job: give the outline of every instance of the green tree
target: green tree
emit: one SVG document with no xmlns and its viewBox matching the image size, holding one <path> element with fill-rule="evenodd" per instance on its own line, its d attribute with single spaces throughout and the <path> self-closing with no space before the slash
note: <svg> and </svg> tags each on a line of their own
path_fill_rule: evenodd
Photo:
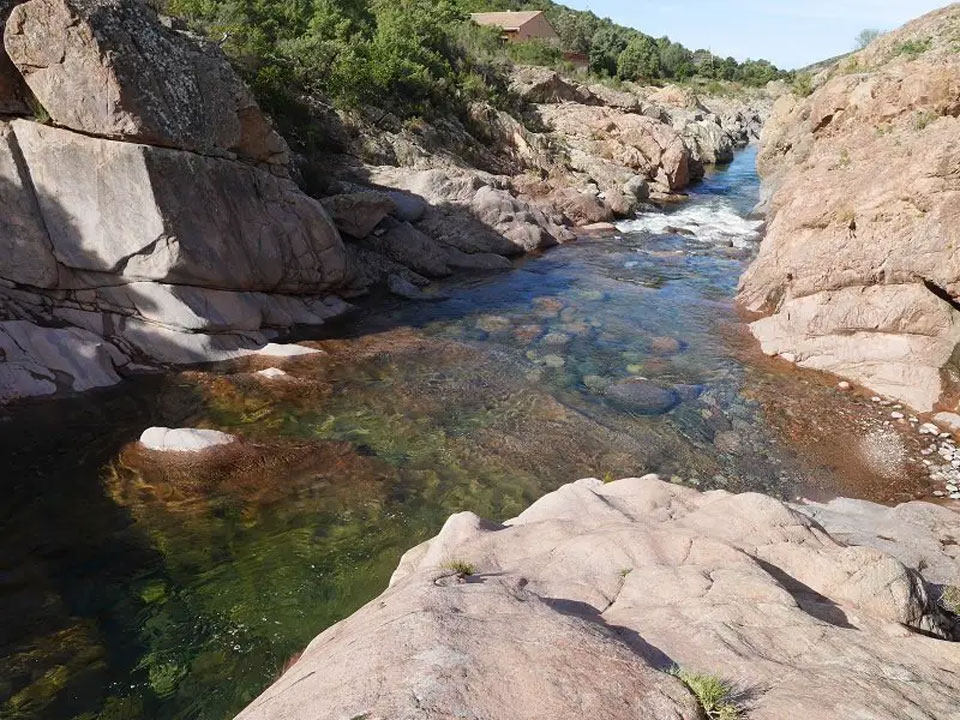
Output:
<svg viewBox="0 0 960 720">
<path fill-rule="evenodd" d="M 764 60 L 750 60 L 748 59 L 741 64 L 736 79 L 746 84 L 756 86 L 762 86 L 773 80 L 775 80 L 785 77 L 785 73 L 779 70 L 768 61 Z"/>
<path fill-rule="evenodd" d="M 617 75 L 622 79 L 632 80 L 639 79 L 654 79 L 661 76 L 660 53 L 660 48 L 655 40 L 647 36 L 639 35 L 630 40 L 618 59 L 617 66 Z"/>
<path fill-rule="evenodd" d="M 660 56 L 660 63 L 663 74 L 667 77 L 679 79 L 683 79 L 693 74 L 693 55 L 689 50 L 679 43 L 671 43 L 666 47 L 661 49 Z"/>
<path fill-rule="evenodd" d="M 600 26 L 600 20 L 592 12 L 577 12 L 561 6 L 556 6 L 553 10 L 548 13 L 548 18 L 560 37 L 560 45 L 563 50 L 589 55 L 593 38 Z"/>
<path fill-rule="evenodd" d="M 618 59 L 627 46 L 628 39 L 624 30 L 611 24 L 600 28 L 593 36 L 589 55 L 591 71 L 599 75 L 614 76 L 617 72 Z"/>
<path fill-rule="evenodd" d="M 739 69 L 739 64 L 734 57 L 729 56 L 720 62 L 718 69 L 718 79 L 729 81 L 734 80 Z"/>
<path fill-rule="evenodd" d="M 857 50 L 858 49 L 862 49 L 870 44 L 881 35 L 881 31 L 874 29 L 863 29 L 857 36 L 855 40 Z"/>
</svg>

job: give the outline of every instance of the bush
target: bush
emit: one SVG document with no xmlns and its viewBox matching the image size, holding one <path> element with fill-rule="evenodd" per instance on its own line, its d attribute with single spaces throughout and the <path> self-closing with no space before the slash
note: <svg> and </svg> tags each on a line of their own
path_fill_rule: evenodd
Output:
<svg viewBox="0 0 960 720">
<path fill-rule="evenodd" d="M 794 94 L 802 98 L 807 97 L 812 94 L 813 90 L 812 81 L 812 75 L 807 72 L 796 73 L 791 87 Z"/>
<path fill-rule="evenodd" d="M 742 716 L 741 710 L 734 698 L 734 693 L 731 685 L 714 676 L 705 674 L 695 673 L 675 666 L 670 672 L 685 684 L 696 697 L 709 720 L 739 720 Z"/>
<path fill-rule="evenodd" d="M 520 64 L 554 67 L 563 62 L 563 52 L 554 44 L 540 40 L 533 40 L 520 43 L 510 43 L 506 46 L 508 55 L 510 59 Z"/>
<path fill-rule="evenodd" d="M 894 56 L 905 56 L 911 59 L 915 59 L 931 48 L 931 40 L 927 38 L 920 40 L 908 40 L 896 46 L 894 50 Z"/>
<path fill-rule="evenodd" d="M 758 85 L 785 74 L 765 61 L 749 61 L 738 65 L 734 58 L 720 59 L 703 49 L 694 53 L 666 38 L 654 39 L 604 19 L 543 0 L 528 3 L 521 0 L 154 0 L 167 12 L 181 16 L 194 29 L 218 40 L 267 112 L 294 142 L 308 142 L 311 133 L 307 99 L 321 97 L 342 108 L 373 106 L 402 118 L 455 114 L 465 118 L 467 103 L 483 99 L 504 110 L 512 106 L 507 77 L 511 62 L 562 67 L 564 50 L 587 53 L 594 76 L 636 79 L 707 77 Z M 469 11 L 525 9 L 539 7 L 554 21 L 561 38 L 559 46 L 539 41 L 504 45 L 497 28 L 479 27 L 469 20 Z"/>
</svg>

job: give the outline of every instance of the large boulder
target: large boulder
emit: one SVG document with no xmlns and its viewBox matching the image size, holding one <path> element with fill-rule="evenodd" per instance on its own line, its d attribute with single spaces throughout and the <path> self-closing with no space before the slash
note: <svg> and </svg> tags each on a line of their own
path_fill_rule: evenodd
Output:
<svg viewBox="0 0 960 720">
<path fill-rule="evenodd" d="M 62 271 L 72 274 L 60 284 L 102 286 L 103 281 L 89 273 L 119 276 L 129 280 L 151 280 L 227 289 L 316 294 L 340 284 L 345 278 L 345 258 L 341 239 L 320 204 L 302 193 L 292 182 L 240 162 L 163 148 L 95 138 L 19 119 L 12 123 L 16 141 L 38 198 L 41 216 L 49 238 L 49 249 L 38 236 L 33 254 L 52 253 Z M 16 282 L 26 282 L 26 276 L 8 276 L 17 269 L 4 266 L 3 275 Z"/>
<path fill-rule="evenodd" d="M 57 125 L 89 134 L 211 154 L 235 153 L 243 157 L 281 166 L 289 161 L 287 145 L 273 129 L 218 47 L 163 25 L 144 3 L 125 0 L 30 0 L 14 8 L 4 30 L 4 47 L 37 99 Z"/>
<path fill-rule="evenodd" d="M 29 108 L 26 102 L 27 91 L 22 77 L 7 55 L 0 41 L 0 115 L 21 115 L 29 113 Z M 2 38 L 3 31 L 7 17 L 19 0 L 0 0 L 0 38 Z"/>
<path fill-rule="evenodd" d="M 394 200 L 386 194 L 372 191 L 362 191 L 336 195 L 324 198 L 321 202 L 340 232 L 356 239 L 364 239 L 389 214 L 398 210 Z"/>
<path fill-rule="evenodd" d="M 599 102 L 597 98 L 591 90 L 584 86 L 568 81 L 555 71 L 544 67 L 528 66 L 518 66 L 514 71 L 511 77 L 510 90 L 526 101 L 532 103 L 550 103 L 573 102 L 587 104 L 595 104 Z"/>
<path fill-rule="evenodd" d="M 809 98 L 782 97 L 764 129 L 758 165 L 764 179 L 764 205 L 770 222 L 759 255 L 741 280 L 740 301 L 749 309 L 773 316 L 752 325 L 765 349 L 806 366 L 832 371 L 907 402 L 920 411 L 931 409 L 945 391 L 940 370 L 950 363 L 958 338 L 957 308 L 960 293 L 960 176 L 956 174 L 960 153 L 956 141 L 960 128 L 960 63 L 948 28 L 960 21 L 960 7 L 954 5 L 924 17 L 884 37 L 829 72 Z"/>
<path fill-rule="evenodd" d="M 960 663 L 953 620 L 936 606 L 921 575 L 886 551 L 837 541 L 826 532 L 835 521 L 853 539 L 842 507 L 814 511 L 827 530 L 799 509 L 758 494 L 703 493 L 648 477 L 616 481 L 580 480 L 543 497 L 516 518 L 499 525 L 464 512 L 451 516 L 437 536 L 406 552 L 383 595 L 317 637 L 284 675 L 238 716 L 238 720 L 295 720 L 320 717 L 531 718 L 703 718 L 691 695 L 668 671 L 674 668 L 721 677 L 738 691 L 729 701 L 748 707 L 752 720 L 954 718 L 960 689 Z M 936 509 L 911 515 L 914 523 L 898 532 L 924 535 L 923 557 L 934 556 L 938 571 L 960 576 L 960 562 L 948 544 L 936 544 L 934 532 L 960 537 L 959 516 Z"/>
<path fill-rule="evenodd" d="M 613 163 L 627 178 L 633 174 L 641 174 L 664 193 L 685 188 L 691 180 L 690 152 L 680 135 L 671 127 L 651 117 L 609 108 L 568 103 L 560 105 L 539 105 L 538 111 L 543 121 L 563 136 L 574 151 L 580 151 L 591 159 L 587 162 Z"/>
</svg>

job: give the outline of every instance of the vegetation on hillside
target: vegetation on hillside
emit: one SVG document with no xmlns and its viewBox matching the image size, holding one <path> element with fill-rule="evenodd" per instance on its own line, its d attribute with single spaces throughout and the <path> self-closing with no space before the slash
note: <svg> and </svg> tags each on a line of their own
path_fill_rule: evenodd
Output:
<svg viewBox="0 0 960 720">
<path fill-rule="evenodd" d="M 302 97 L 323 97 L 339 107 L 374 106 L 403 117 L 432 115 L 463 109 L 470 100 L 483 99 L 502 107 L 508 102 L 507 73 L 511 62 L 559 66 L 566 51 L 589 56 L 591 74 L 601 77 L 654 82 L 664 79 L 681 81 L 692 77 L 736 81 L 756 87 L 786 75 L 768 62 L 716 57 L 706 50 L 691 51 L 665 37 L 656 39 L 587 12 L 573 10 L 546 0 L 251 0 L 163 0 L 165 11 L 183 18 L 196 30 L 218 40 L 240 69 L 267 110 L 277 118 L 293 111 Z M 561 37 L 560 43 L 503 44 L 498 29 L 478 26 L 470 21 L 470 11 L 543 9 Z"/>
</svg>

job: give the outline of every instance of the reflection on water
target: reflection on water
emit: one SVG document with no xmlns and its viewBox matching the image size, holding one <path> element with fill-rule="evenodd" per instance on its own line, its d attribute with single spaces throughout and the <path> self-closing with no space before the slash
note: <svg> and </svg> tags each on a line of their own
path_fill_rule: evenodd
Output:
<svg viewBox="0 0 960 720">
<path fill-rule="evenodd" d="M 702 487 L 791 492 L 806 468 L 767 431 L 762 408 L 745 386 L 774 380 L 734 359 L 733 343 L 742 338 L 731 301 L 743 263 L 741 248 L 757 237 L 758 223 L 745 219 L 758 194 L 752 151 L 745 151 L 730 168 L 707 177 L 688 204 L 623 225 L 621 238 L 574 243 L 524 261 L 511 273 L 453 281 L 441 288 L 445 301 L 380 305 L 338 327 L 339 338 L 316 342 L 326 353 L 284 362 L 291 379 L 268 381 L 250 374 L 257 364 L 143 380 L 97 395 L 28 407 L 4 419 L 0 440 L 4 459 L 0 583 L 0 718 L 228 718 L 253 698 L 312 637 L 380 592 L 404 549 L 434 534 L 450 512 L 467 509 L 495 519 L 515 515 L 542 493 L 581 476 L 612 478 L 654 471 Z M 243 444 L 203 462 L 161 462 L 129 442 L 150 424 L 218 426 L 244 437 Z M 776 394 L 790 395 L 791 386 L 777 380 Z"/>
</svg>

